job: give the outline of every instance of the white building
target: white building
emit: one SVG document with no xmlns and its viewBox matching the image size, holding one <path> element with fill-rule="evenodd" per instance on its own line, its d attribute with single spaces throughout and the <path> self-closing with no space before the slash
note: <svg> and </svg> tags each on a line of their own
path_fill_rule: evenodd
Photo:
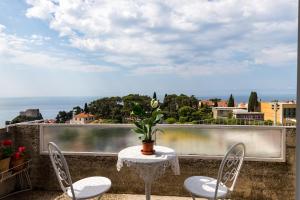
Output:
<svg viewBox="0 0 300 200">
<path fill-rule="evenodd" d="M 232 116 L 233 110 L 240 109 L 242 108 L 234 107 L 213 107 L 212 110 L 213 114 L 213 118 L 216 119 L 223 118 L 227 118 L 231 116 Z"/>
<path fill-rule="evenodd" d="M 243 109 L 236 109 L 234 110 L 233 111 L 233 118 L 239 119 L 252 120 L 256 120 L 263 121 L 264 119 L 264 113 L 260 112 L 248 112 L 247 110 Z"/>
<path fill-rule="evenodd" d="M 93 122 L 95 120 L 95 116 L 91 114 L 85 113 L 81 113 L 72 117 L 74 118 L 71 121 L 70 119 L 70 124 L 87 124 Z"/>
</svg>

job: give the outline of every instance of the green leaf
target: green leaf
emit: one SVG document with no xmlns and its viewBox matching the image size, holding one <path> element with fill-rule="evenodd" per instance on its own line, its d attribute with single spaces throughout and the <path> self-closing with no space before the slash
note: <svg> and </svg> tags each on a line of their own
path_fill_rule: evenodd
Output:
<svg viewBox="0 0 300 200">
<path fill-rule="evenodd" d="M 158 114 L 155 119 L 154 124 L 156 124 L 160 122 L 163 116 L 163 114 Z"/>
<path fill-rule="evenodd" d="M 141 134 L 145 134 L 145 131 L 143 129 L 139 128 L 135 128 L 132 130 L 136 133 Z"/>
<path fill-rule="evenodd" d="M 135 121 L 134 123 L 137 127 L 142 129 L 142 126 L 139 122 Z"/>
</svg>

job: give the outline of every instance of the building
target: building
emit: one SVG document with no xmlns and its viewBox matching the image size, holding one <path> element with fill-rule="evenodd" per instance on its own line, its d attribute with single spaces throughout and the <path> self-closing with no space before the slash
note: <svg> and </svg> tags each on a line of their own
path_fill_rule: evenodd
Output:
<svg viewBox="0 0 300 200">
<path fill-rule="evenodd" d="M 248 103 L 246 103 L 242 102 L 238 104 L 238 108 L 247 109 L 248 109 Z"/>
<path fill-rule="evenodd" d="M 235 109 L 232 114 L 233 118 L 237 119 L 252 120 L 256 120 L 263 121 L 264 119 L 264 113 L 260 112 L 248 112 L 247 110 L 243 109 Z"/>
<path fill-rule="evenodd" d="M 210 107 L 214 107 L 215 103 L 213 101 L 209 100 L 202 100 L 200 101 L 199 102 L 199 107 L 203 107 L 201 106 L 206 105 Z M 216 107 L 227 107 L 227 102 L 226 100 L 222 100 L 216 103 L 219 105 Z"/>
<path fill-rule="evenodd" d="M 234 107 L 213 107 L 212 110 L 213 114 L 213 118 L 215 119 L 222 118 L 227 118 L 232 116 L 233 112 L 233 110 L 240 109 L 242 108 Z"/>
<path fill-rule="evenodd" d="M 260 105 L 260 110 L 263 114 L 264 112 L 264 119 L 267 120 L 271 120 L 274 122 L 275 120 L 277 124 L 282 124 L 284 125 L 288 123 L 295 123 L 296 119 L 296 103 L 293 101 L 289 101 L 291 102 L 261 102 Z M 275 105 L 276 103 L 277 105 L 277 106 Z"/>
<path fill-rule="evenodd" d="M 81 114 L 74 115 L 72 120 L 70 120 L 70 124 L 87 124 L 93 122 L 95 120 L 95 116 L 91 114 L 87 113 L 79 113 Z"/>
<path fill-rule="evenodd" d="M 25 111 L 21 111 L 19 115 L 22 116 L 34 118 L 37 118 L 41 116 L 41 114 L 39 110 L 40 109 L 28 109 Z"/>
<path fill-rule="evenodd" d="M 56 122 L 56 120 L 54 119 L 46 119 L 42 122 L 44 123 L 51 124 L 55 124 Z"/>
</svg>

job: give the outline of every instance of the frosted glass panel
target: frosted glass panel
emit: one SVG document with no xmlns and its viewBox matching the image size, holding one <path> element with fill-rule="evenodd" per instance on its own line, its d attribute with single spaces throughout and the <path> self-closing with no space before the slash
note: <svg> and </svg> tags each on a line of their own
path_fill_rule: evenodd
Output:
<svg viewBox="0 0 300 200">
<path fill-rule="evenodd" d="M 284 147 L 285 129 L 276 127 L 240 126 L 222 126 L 216 125 L 212 126 L 202 125 L 161 125 L 160 128 L 164 130 L 164 134 L 157 134 L 157 145 L 161 145 L 170 147 L 176 150 L 179 155 L 194 155 L 202 157 L 218 157 L 223 156 L 227 149 L 233 144 L 239 142 L 245 143 L 246 147 L 246 156 L 248 159 L 263 160 L 284 161 Z M 141 143 L 138 139 L 138 135 L 131 131 L 133 126 L 129 125 L 41 125 L 41 152 L 46 154 L 48 142 L 52 141 L 58 144 L 64 152 L 68 153 L 103 153 L 107 154 L 112 153 L 117 153 L 124 148 L 129 146 L 138 145 Z"/>
</svg>

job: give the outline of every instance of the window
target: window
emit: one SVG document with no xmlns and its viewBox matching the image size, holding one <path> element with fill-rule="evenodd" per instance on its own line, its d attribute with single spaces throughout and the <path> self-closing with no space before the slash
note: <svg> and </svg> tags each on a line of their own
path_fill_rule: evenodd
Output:
<svg viewBox="0 0 300 200">
<path fill-rule="evenodd" d="M 296 108 L 285 108 L 284 111 L 284 117 L 287 118 L 295 118 L 296 116 Z"/>
</svg>

